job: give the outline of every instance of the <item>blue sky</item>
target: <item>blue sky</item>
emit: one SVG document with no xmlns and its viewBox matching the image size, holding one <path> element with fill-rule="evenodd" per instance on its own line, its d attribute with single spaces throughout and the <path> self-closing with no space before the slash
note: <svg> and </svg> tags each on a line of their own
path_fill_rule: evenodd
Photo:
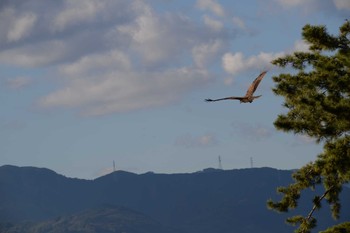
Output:
<svg viewBox="0 0 350 233">
<path fill-rule="evenodd" d="M 220 0 L 103 0 L 26 0 L 13 0 L 0 2 L 0 102 L 2 109 L 0 116 L 0 165 L 9 164 L 20 166 L 46 167 L 66 176 L 92 179 L 112 171 L 114 160 L 117 169 L 138 173 L 153 171 L 159 173 L 173 173 L 194 172 L 209 167 L 218 167 L 218 156 L 221 156 L 223 169 L 229 169 L 250 167 L 251 156 L 256 167 L 268 166 L 283 169 L 295 169 L 314 159 L 322 150 L 322 145 L 316 145 L 313 140 L 302 135 L 288 134 L 274 130 L 273 123 L 277 115 L 286 111 L 281 105 L 284 99 L 274 95 L 272 77 L 282 72 L 294 72 L 288 69 L 282 70 L 269 64 L 272 59 L 297 50 L 307 50 L 308 46 L 301 39 L 301 29 L 305 24 L 326 25 L 330 33 L 335 33 L 350 13 L 350 0 L 252 0 L 242 1 Z M 206 103 L 203 99 L 243 95 L 253 79 L 264 69 L 270 70 L 255 93 L 263 96 L 251 104 L 241 104 L 236 101 Z"/>
</svg>

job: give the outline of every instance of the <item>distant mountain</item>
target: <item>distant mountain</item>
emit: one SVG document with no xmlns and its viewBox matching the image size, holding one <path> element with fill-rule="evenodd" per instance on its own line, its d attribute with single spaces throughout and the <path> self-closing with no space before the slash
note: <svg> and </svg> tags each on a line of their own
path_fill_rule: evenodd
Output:
<svg viewBox="0 0 350 233">
<path fill-rule="evenodd" d="M 79 213 L 67 216 L 54 218 L 55 219 L 38 223 L 24 223 L 14 226 L 9 224 L 1 229 L 1 233 L 78 233 L 121 233 L 125 232 L 136 233 L 181 233 L 181 231 L 166 227 L 160 223 L 142 214 L 126 208 L 109 205 L 103 205 L 103 206 L 79 212 Z"/>
<path fill-rule="evenodd" d="M 0 222 L 16 224 L 25 221 L 51 221 L 60 216 L 64 219 L 82 211 L 106 204 L 125 207 L 130 211 L 141 213 L 149 219 L 154 219 L 164 226 L 169 226 L 190 233 L 199 233 L 254 232 L 258 233 L 293 232 L 293 227 L 287 225 L 283 222 L 287 215 L 277 213 L 267 209 L 266 202 L 269 198 L 279 201 L 280 197 L 276 193 L 276 187 L 291 184 L 291 171 L 286 171 L 267 168 L 228 170 L 206 169 L 200 172 L 185 174 L 162 174 L 148 173 L 139 175 L 122 171 L 118 171 L 94 180 L 85 180 L 68 178 L 47 169 L 27 167 L 1 166 L 0 171 Z M 326 205 L 317 216 L 321 230 L 335 223 L 330 216 L 328 209 Z M 311 202 L 311 191 L 304 194 L 297 211 L 289 214 L 300 213 L 304 215 L 312 209 Z M 344 188 L 343 195 L 343 206 L 350 206 L 350 193 L 348 188 Z M 349 208 L 343 208 L 342 216 L 350 216 Z"/>
<path fill-rule="evenodd" d="M 90 197 L 83 194 L 90 193 L 93 188 L 93 181 L 67 178 L 48 169 L 31 167 L 17 167 L 8 165 L 0 167 L 0 218 L 4 221 L 17 222 L 25 220 L 42 220 L 64 214 L 73 213 L 86 208 L 86 204 L 90 202 Z"/>
</svg>

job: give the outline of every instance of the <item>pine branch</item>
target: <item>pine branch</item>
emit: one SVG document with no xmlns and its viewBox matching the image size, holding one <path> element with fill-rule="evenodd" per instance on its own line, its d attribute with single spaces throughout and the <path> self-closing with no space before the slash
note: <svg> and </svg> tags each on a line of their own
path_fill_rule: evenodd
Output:
<svg viewBox="0 0 350 233">
<path fill-rule="evenodd" d="M 318 198 L 317 203 L 315 203 L 312 209 L 306 218 L 307 221 L 309 222 L 312 217 L 313 214 L 316 209 L 319 205 L 317 204 L 319 203 L 323 200 L 321 199 L 324 199 L 327 194 L 332 190 L 334 186 L 331 186 L 330 188 L 326 190 L 322 196 Z"/>
</svg>

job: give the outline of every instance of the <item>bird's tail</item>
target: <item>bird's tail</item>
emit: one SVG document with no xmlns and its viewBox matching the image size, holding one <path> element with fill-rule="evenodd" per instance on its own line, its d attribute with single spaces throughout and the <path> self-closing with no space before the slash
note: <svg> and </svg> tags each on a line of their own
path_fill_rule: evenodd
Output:
<svg viewBox="0 0 350 233">
<path fill-rule="evenodd" d="M 253 99 L 256 99 L 262 96 L 263 95 L 259 95 L 257 96 L 253 96 Z"/>
</svg>

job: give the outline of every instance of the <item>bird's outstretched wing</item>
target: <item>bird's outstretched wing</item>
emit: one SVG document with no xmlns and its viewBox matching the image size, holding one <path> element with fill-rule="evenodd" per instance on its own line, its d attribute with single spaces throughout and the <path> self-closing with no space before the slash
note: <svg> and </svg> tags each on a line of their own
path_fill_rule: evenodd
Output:
<svg viewBox="0 0 350 233">
<path fill-rule="evenodd" d="M 225 100 L 240 100 L 244 98 L 245 97 L 237 97 L 231 96 L 233 97 L 228 97 L 216 99 L 205 99 L 206 102 L 211 102 Z"/>
<path fill-rule="evenodd" d="M 245 97 L 248 97 L 253 95 L 253 94 L 256 90 L 261 81 L 264 77 L 267 72 L 268 71 L 263 71 L 252 83 L 249 87 L 246 93 Z"/>
</svg>

